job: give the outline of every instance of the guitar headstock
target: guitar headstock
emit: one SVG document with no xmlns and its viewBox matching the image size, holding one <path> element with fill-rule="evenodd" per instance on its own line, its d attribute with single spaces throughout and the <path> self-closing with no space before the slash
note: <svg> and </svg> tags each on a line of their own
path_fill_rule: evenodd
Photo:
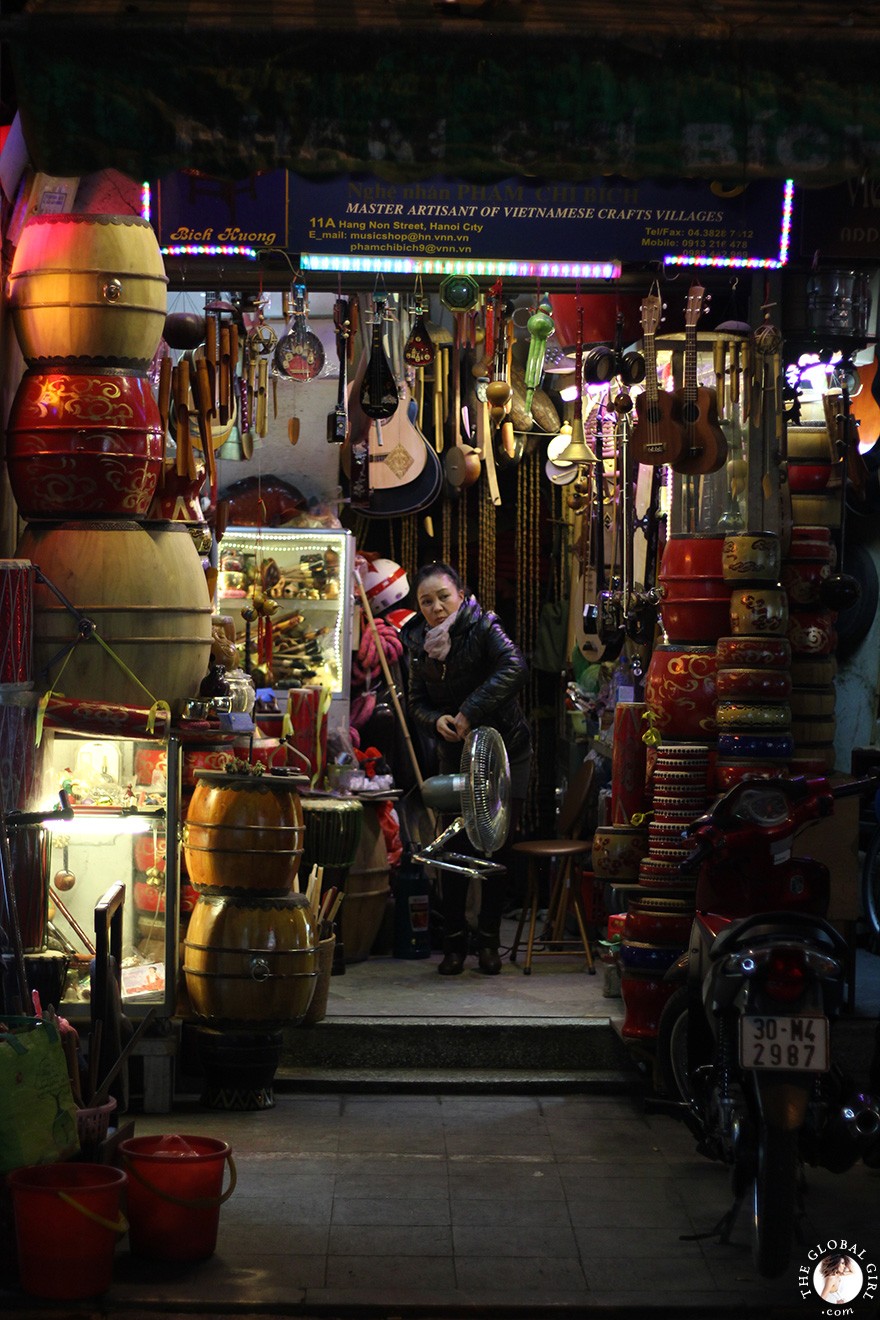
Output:
<svg viewBox="0 0 880 1320">
<path fill-rule="evenodd" d="M 704 287 L 694 282 L 690 287 L 685 308 L 685 323 L 688 328 L 695 327 L 699 321 L 700 317 L 706 309 L 704 305 L 707 300 Z"/>
<path fill-rule="evenodd" d="M 653 336 L 662 319 L 663 307 L 662 301 L 657 294 L 651 293 L 645 297 L 641 304 L 640 313 L 642 331 L 644 336 Z"/>
</svg>

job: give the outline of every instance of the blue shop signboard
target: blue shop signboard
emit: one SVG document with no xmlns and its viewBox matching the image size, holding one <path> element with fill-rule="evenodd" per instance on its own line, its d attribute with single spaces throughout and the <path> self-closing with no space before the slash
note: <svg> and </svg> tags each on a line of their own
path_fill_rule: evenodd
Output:
<svg viewBox="0 0 880 1320">
<path fill-rule="evenodd" d="M 775 260 L 779 257 L 784 188 L 782 180 L 760 180 L 736 187 L 700 180 L 655 181 L 605 177 L 576 184 L 514 178 L 488 183 L 441 177 L 410 183 L 395 183 L 362 176 L 338 176 L 328 179 L 304 178 L 279 169 L 233 184 L 185 172 L 160 180 L 155 188 L 154 221 L 161 244 L 241 244 L 317 256 L 427 259 L 646 262 L 676 256 Z"/>
</svg>

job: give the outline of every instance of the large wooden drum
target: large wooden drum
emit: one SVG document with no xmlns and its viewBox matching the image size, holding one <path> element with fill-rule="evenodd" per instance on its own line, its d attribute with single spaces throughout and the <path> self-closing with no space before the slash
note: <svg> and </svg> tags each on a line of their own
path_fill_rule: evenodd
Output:
<svg viewBox="0 0 880 1320">
<path fill-rule="evenodd" d="M 167 308 L 167 279 L 159 244 L 149 223 L 137 215 L 34 215 L 22 231 L 9 278 L 9 298 L 13 322 L 23 355 L 30 365 L 94 368 L 100 364 L 138 370 L 148 368 L 161 339 Z"/>
<path fill-rule="evenodd" d="M 152 698 L 166 700 L 176 714 L 185 702 L 196 697 L 210 659 L 212 609 L 202 565 L 187 528 L 181 524 L 140 525 L 134 522 L 29 524 L 20 541 L 15 555 L 33 562 L 78 611 L 95 623 L 98 634 L 126 666 L 126 670 L 93 638 L 72 646 L 59 688 L 68 699 L 136 707 L 150 706 Z M 58 681 L 64 650 L 78 638 L 78 621 L 45 584 L 34 588 L 34 678 L 45 687 Z"/>
<path fill-rule="evenodd" d="M 345 897 L 340 912 L 340 923 L 345 963 L 353 963 L 367 959 L 381 927 L 391 890 L 389 882 L 390 867 L 385 839 L 373 804 L 366 803 L 364 808 L 363 825 L 356 853 L 345 879 L 344 888 Z"/>
<path fill-rule="evenodd" d="M 316 934 L 305 895 L 296 894 L 273 897 L 235 897 L 204 893 L 198 900 L 191 915 L 184 943 L 184 970 L 189 998 L 195 1015 L 216 1025 L 264 1027 L 299 1023 L 309 1008 L 317 978 Z"/>
<path fill-rule="evenodd" d="M 10 483 L 21 517 L 26 520 L 109 517 L 145 517 L 153 500 L 162 462 L 162 429 L 159 410 L 146 375 L 106 370 L 75 375 L 58 371 L 27 373 L 21 380 L 12 405 L 7 430 L 6 454 Z"/>
<path fill-rule="evenodd" d="M 290 892 L 298 871 L 303 848 L 304 820 L 298 789 L 308 782 L 305 777 L 292 775 L 234 775 L 223 772 L 196 772 L 196 786 L 188 807 L 183 832 L 184 857 L 191 882 L 198 892 L 242 896 L 284 896 Z"/>
</svg>

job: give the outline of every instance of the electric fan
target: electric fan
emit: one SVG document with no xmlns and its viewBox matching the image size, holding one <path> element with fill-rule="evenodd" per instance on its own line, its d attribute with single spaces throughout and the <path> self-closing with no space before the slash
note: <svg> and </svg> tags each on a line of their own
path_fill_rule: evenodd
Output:
<svg viewBox="0 0 880 1320">
<path fill-rule="evenodd" d="M 414 859 L 453 872 L 483 875 L 503 871 L 504 867 L 485 858 L 446 851 L 446 845 L 464 829 L 473 847 L 484 854 L 495 853 L 506 841 L 510 820 L 510 775 L 507 755 L 501 735 L 492 727 L 480 727 L 469 732 L 465 741 L 458 773 L 433 776 L 423 782 L 421 789 L 424 804 L 438 811 L 460 811 L 458 817 L 431 843 L 421 850 Z"/>
</svg>

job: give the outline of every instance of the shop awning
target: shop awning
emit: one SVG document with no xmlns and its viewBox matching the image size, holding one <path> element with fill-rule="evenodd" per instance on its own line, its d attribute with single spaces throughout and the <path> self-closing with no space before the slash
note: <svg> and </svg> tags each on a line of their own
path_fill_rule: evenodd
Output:
<svg viewBox="0 0 880 1320">
<path fill-rule="evenodd" d="M 96 0 L 31 0 L 19 14 L 0 20 L 14 70 L 15 94 L 32 160 L 45 173 L 69 176 L 112 167 L 136 178 L 153 178 L 187 166 L 228 179 L 282 166 L 306 176 L 364 172 L 389 179 L 412 180 L 444 173 L 483 178 L 538 175 L 564 181 L 610 173 L 632 177 L 686 176 L 739 182 L 766 177 L 793 177 L 805 186 L 825 184 L 877 171 L 880 161 L 880 5 L 834 0 L 672 0 L 662 5 L 653 0 L 494 0 L 293 0 L 286 4 Z"/>
</svg>

